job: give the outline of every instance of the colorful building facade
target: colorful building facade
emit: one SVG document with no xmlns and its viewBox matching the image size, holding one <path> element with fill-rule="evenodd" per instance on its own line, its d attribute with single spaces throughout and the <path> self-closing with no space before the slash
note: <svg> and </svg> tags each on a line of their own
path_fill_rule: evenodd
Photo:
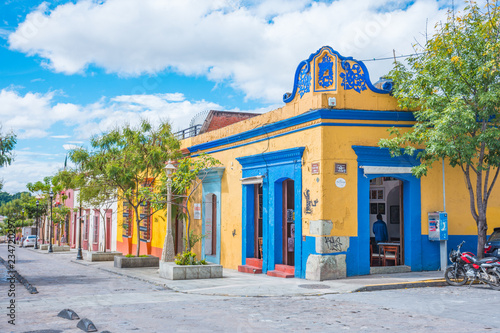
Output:
<svg viewBox="0 0 500 333">
<path fill-rule="evenodd" d="M 415 121 L 412 112 L 400 110 L 395 99 L 390 94 L 392 83 L 382 80 L 372 85 L 364 63 L 341 55 L 330 47 L 323 47 L 299 64 L 295 73 L 292 93 L 285 94 L 283 107 L 226 127 L 183 140 L 183 146 L 193 158 L 204 152 L 218 159 L 222 165 L 206 171 L 201 189 L 191 206 L 196 230 L 206 236 L 196 250 L 201 257 L 230 269 L 259 265 L 254 271 L 279 276 L 276 271 L 283 271 L 296 277 L 317 280 L 340 278 L 347 276 L 370 274 L 373 264 L 371 258 L 374 236 L 372 227 L 379 213 L 387 225 L 389 242 L 399 245 L 398 259 L 394 264 L 416 271 L 440 269 L 440 242 L 429 239 L 428 213 L 446 209 L 449 223 L 448 250 L 465 239 L 471 251 L 476 251 L 477 230 L 469 209 L 469 199 L 462 173 L 459 169 L 437 163 L 425 177 L 418 179 L 411 174 L 411 168 L 420 162 L 414 156 L 391 157 L 389 151 L 378 147 L 379 139 L 389 137 L 388 128 L 410 129 Z M 488 217 L 490 229 L 500 224 L 500 190 L 495 189 L 489 203 Z M 153 224 L 151 235 L 151 254 L 160 254 L 165 232 L 164 222 L 157 218 L 158 229 Z M 135 241 L 121 236 L 119 227 L 117 249 L 131 253 Z"/>
</svg>

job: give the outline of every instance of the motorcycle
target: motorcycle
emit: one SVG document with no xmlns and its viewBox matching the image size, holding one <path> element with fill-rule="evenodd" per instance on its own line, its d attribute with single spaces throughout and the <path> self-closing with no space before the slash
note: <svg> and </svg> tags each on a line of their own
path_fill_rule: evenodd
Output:
<svg viewBox="0 0 500 333">
<path fill-rule="evenodd" d="M 445 279 L 448 284 L 454 286 L 460 286 L 465 284 L 470 281 L 469 287 L 476 281 L 487 284 L 493 289 L 500 290 L 500 262 L 498 258 L 491 257 L 479 259 L 471 252 L 461 252 L 461 248 L 465 241 L 463 241 L 460 245 L 459 243 L 457 250 L 450 251 L 449 258 L 453 265 L 448 266 L 445 272 Z"/>
</svg>

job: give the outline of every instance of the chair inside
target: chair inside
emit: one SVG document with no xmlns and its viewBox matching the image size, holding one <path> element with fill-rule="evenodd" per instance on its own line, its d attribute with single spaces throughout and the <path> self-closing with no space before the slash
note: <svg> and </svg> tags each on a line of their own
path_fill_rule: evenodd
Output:
<svg viewBox="0 0 500 333">
<path fill-rule="evenodd" d="M 397 266 L 398 264 L 399 247 L 397 246 L 384 246 L 383 249 L 383 265 L 385 266 L 387 265 L 387 261 L 394 261 L 394 265 Z"/>
</svg>

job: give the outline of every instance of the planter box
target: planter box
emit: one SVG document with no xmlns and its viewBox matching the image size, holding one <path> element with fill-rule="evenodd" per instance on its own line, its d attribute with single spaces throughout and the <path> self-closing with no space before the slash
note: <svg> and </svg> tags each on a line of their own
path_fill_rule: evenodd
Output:
<svg viewBox="0 0 500 333">
<path fill-rule="evenodd" d="M 66 245 L 60 246 L 54 245 L 52 246 L 53 252 L 57 252 L 70 251 L 70 246 Z"/>
<path fill-rule="evenodd" d="M 215 264 L 199 265 L 178 265 L 173 262 L 160 262 L 160 267 L 159 271 L 160 277 L 172 280 L 200 279 L 219 278 L 223 278 L 223 269 L 222 265 Z"/>
<path fill-rule="evenodd" d="M 87 252 L 86 259 L 86 260 L 91 262 L 100 261 L 114 261 L 114 257 L 116 256 L 120 256 L 124 255 L 120 252 L 113 251 L 115 252 L 108 251 L 110 252 Z"/>
<path fill-rule="evenodd" d="M 154 256 L 149 255 L 146 257 L 128 257 L 121 255 L 117 255 L 119 256 L 114 256 L 114 267 L 122 268 L 126 268 L 149 267 L 159 267 L 159 258 Z"/>
<path fill-rule="evenodd" d="M 49 245 L 47 244 L 38 244 L 39 251 L 40 250 L 48 250 Z"/>
</svg>

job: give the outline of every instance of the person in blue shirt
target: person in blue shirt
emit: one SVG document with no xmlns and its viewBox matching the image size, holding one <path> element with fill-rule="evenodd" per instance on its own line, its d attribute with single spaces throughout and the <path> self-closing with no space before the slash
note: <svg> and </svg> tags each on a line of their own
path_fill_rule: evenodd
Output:
<svg viewBox="0 0 500 333">
<path fill-rule="evenodd" d="M 377 214 L 377 220 L 373 225 L 373 232 L 375 236 L 375 242 L 377 245 L 382 242 L 387 242 L 388 240 L 388 234 L 387 227 L 386 223 L 382 220 L 382 216 L 381 214 Z"/>
</svg>

